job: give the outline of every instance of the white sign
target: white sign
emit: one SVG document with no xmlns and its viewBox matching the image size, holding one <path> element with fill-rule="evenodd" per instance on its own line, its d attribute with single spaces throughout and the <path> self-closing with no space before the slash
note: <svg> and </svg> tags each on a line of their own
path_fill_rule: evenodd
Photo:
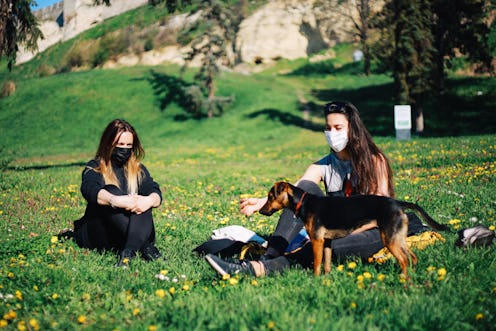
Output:
<svg viewBox="0 0 496 331">
<path fill-rule="evenodd" d="M 408 129 L 408 130 L 412 128 L 411 113 L 411 109 L 410 105 L 395 105 L 394 108 L 394 113 L 395 129 L 397 130 Z"/>
</svg>

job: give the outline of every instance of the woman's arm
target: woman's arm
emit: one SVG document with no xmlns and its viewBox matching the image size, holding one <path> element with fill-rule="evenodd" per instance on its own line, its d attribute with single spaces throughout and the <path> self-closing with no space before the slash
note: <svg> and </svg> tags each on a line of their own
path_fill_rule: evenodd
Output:
<svg viewBox="0 0 496 331">
<path fill-rule="evenodd" d="M 389 185 L 388 187 L 389 180 L 387 166 L 387 162 L 385 158 L 381 155 L 382 156 L 375 156 L 371 159 L 374 164 L 374 167 L 376 171 L 377 185 L 376 189 L 369 194 L 371 194 L 389 197 L 391 195 L 389 191 Z"/>
<path fill-rule="evenodd" d="M 267 200 L 267 196 L 263 198 L 244 198 L 240 199 L 240 210 L 243 215 L 249 216 L 256 212 L 260 210 Z M 303 175 L 295 184 L 296 185 L 303 180 L 307 180 L 315 182 L 317 184 L 319 184 L 321 177 L 321 173 L 320 166 L 315 164 L 311 164 L 307 169 Z"/>
</svg>

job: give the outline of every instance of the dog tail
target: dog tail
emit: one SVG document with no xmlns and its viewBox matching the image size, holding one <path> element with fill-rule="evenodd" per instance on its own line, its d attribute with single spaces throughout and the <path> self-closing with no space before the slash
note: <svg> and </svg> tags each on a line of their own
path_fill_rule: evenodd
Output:
<svg viewBox="0 0 496 331">
<path fill-rule="evenodd" d="M 423 208 L 418 205 L 414 203 L 403 201 L 398 201 L 400 205 L 403 209 L 409 209 L 417 211 L 428 224 L 433 228 L 440 231 L 445 231 L 452 232 L 451 230 L 447 225 L 438 223 L 429 215 L 427 213 Z"/>
</svg>

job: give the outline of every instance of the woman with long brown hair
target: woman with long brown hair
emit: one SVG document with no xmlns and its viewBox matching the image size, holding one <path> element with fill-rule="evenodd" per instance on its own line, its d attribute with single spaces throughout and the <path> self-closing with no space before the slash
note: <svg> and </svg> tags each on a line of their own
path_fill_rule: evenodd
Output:
<svg viewBox="0 0 496 331">
<path fill-rule="evenodd" d="M 87 202 L 86 210 L 82 219 L 75 222 L 75 239 L 79 246 L 92 249 L 105 250 L 116 250 L 118 254 L 117 266 L 127 266 L 139 251 L 142 258 L 148 261 L 155 260 L 162 256 L 155 244 L 155 232 L 152 214 L 152 208 L 158 207 L 161 203 L 162 198 L 159 186 L 153 179 L 147 169 L 141 162 L 145 154 L 135 129 L 126 120 L 116 119 L 107 125 L 101 137 L 95 158 L 87 163 L 82 175 L 81 193 Z"/>
<path fill-rule="evenodd" d="M 331 150 L 330 154 L 310 165 L 295 185 L 314 195 L 325 196 L 318 184 L 322 181 L 327 195 L 349 196 L 355 194 L 370 194 L 394 197 L 394 192 L 391 167 L 388 160 L 384 154 L 372 140 L 371 136 L 361 120 L 358 110 L 352 103 L 336 101 L 325 105 L 324 110 L 326 125 L 324 133 Z M 297 237 L 303 227 L 303 222 L 291 210 L 283 209 L 275 230 L 268 241 L 268 247 L 264 256 L 258 261 L 245 262 L 240 264 L 228 262 L 212 254 L 207 254 L 205 258 L 212 267 L 221 274 L 241 272 L 259 276 L 276 272 L 288 267 L 293 260 L 305 267 L 310 267 L 313 259 L 311 250 L 308 245 L 294 254 L 285 254 L 289 244 Z M 333 257 L 340 259 L 351 256 L 357 256 L 365 259 L 384 247 L 375 223 L 363 226 L 344 238 L 332 240 Z M 258 211 L 267 202 L 267 197 L 241 199 L 240 204 L 241 212 L 248 216 Z"/>
</svg>

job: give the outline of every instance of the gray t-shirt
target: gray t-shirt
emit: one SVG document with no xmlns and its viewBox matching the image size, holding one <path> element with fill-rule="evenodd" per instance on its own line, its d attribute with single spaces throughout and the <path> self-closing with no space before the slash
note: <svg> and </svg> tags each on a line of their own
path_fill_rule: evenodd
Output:
<svg viewBox="0 0 496 331">
<path fill-rule="evenodd" d="M 314 163 L 315 164 L 321 166 L 321 172 L 326 191 L 328 193 L 338 192 L 343 190 L 343 184 L 346 179 L 351 177 L 352 170 L 352 166 L 350 161 L 345 161 L 338 159 L 334 153 L 331 153 L 324 157 L 320 160 Z"/>
</svg>

